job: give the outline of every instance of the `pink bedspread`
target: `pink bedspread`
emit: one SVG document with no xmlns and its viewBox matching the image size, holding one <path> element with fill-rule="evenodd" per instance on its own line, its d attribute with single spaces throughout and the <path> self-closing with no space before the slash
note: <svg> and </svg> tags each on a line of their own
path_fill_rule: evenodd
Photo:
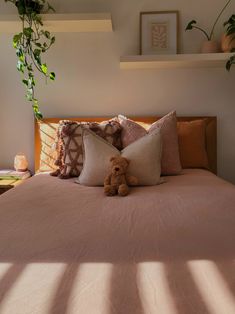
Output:
<svg viewBox="0 0 235 314">
<path fill-rule="evenodd" d="M 108 198 L 104 196 L 102 188 L 91 188 L 79 186 L 71 180 L 61 180 L 45 175 L 38 175 L 0 197 L 0 314 L 174 314 L 235 314 L 235 187 L 206 171 L 200 170 L 187 170 L 182 176 L 168 177 L 166 183 L 159 186 L 133 188 L 130 195 L 125 198 Z"/>
</svg>

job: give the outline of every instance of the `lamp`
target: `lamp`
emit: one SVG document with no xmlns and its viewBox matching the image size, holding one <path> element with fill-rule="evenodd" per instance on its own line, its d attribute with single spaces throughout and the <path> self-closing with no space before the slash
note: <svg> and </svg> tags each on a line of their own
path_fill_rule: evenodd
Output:
<svg viewBox="0 0 235 314">
<path fill-rule="evenodd" d="M 19 153 L 15 156 L 14 163 L 14 167 L 16 171 L 23 172 L 27 170 L 28 168 L 28 162 L 26 157 L 23 153 Z"/>
</svg>

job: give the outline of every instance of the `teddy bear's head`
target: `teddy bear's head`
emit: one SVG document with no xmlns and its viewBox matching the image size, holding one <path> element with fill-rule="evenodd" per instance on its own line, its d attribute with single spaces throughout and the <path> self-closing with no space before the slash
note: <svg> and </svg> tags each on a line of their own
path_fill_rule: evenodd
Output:
<svg viewBox="0 0 235 314">
<path fill-rule="evenodd" d="M 119 156 L 115 156 L 110 158 L 111 166 L 111 171 L 113 175 L 122 175 L 126 173 L 129 164 L 129 160 L 123 157 Z"/>
</svg>

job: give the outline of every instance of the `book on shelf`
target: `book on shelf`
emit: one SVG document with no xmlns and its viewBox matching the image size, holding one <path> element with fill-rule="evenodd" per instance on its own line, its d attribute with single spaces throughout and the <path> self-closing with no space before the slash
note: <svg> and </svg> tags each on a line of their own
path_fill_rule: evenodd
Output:
<svg viewBox="0 0 235 314">
<path fill-rule="evenodd" d="M 29 178 L 31 175 L 30 171 L 26 170 L 28 171 L 21 172 L 13 170 L 7 169 L 5 170 L 0 170 L 0 180 L 23 180 Z"/>
</svg>

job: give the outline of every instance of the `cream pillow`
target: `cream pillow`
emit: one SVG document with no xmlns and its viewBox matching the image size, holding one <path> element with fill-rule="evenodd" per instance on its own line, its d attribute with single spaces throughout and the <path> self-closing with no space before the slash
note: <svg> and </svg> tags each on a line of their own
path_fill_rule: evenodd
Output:
<svg viewBox="0 0 235 314">
<path fill-rule="evenodd" d="M 158 130 L 141 138 L 128 146 L 123 150 L 121 152 L 112 145 L 96 135 L 96 134 L 89 130 L 83 129 L 83 141 L 85 158 L 84 161 L 83 169 L 79 177 L 77 182 L 83 185 L 90 186 L 103 186 L 104 183 L 104 179 L 108 172 L 110 167 L 110 157 L 120 154 L 130 160 L 130 164 L 128 170 L 128 174 L 138 178 L 138 184 L 143 186 L 156 185 L 160 183 L 161 167 L 161 156 L 162 148 L 160 131 Z"/>
</svg>

